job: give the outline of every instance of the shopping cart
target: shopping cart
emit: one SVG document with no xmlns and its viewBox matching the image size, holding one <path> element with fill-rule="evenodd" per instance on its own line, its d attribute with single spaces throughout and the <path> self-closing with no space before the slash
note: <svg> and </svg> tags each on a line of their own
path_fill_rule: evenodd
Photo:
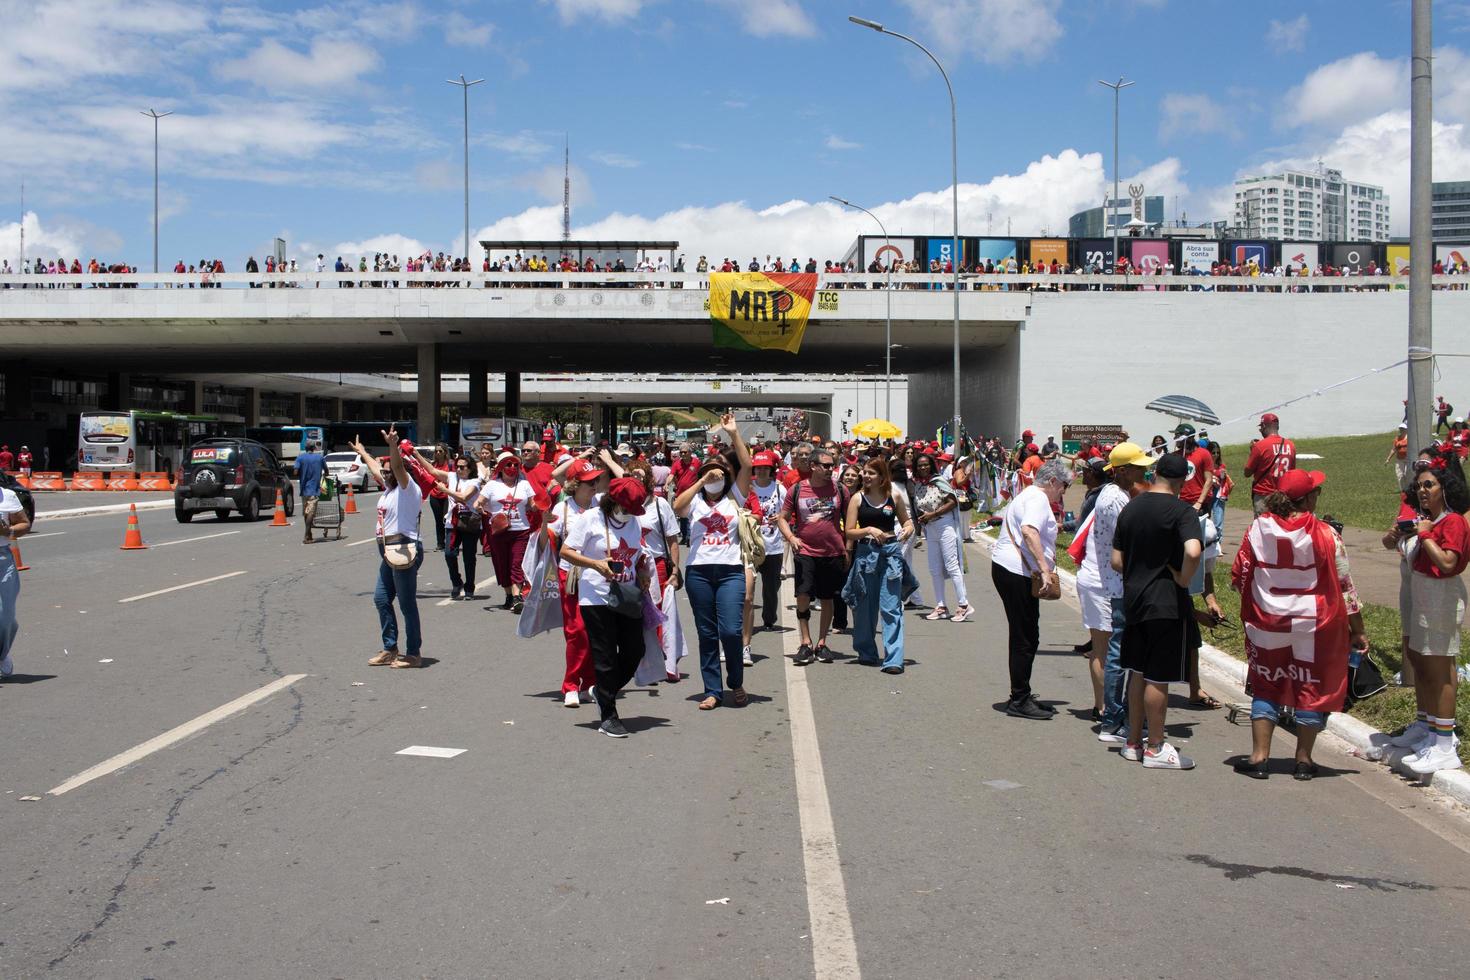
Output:
<svg viewBox="0 0 1470 980">
<path fill-rule="evenodd" d="M 342 505 L 342 491 L 339 483 L 328 477 L 323 477 L 320 493 L 317 501 L 313 527 L 322 531 L 324 540 L 328 531 L 335 531 L 336 541 L 341 539 L 344 520 Z"/>
</svg>

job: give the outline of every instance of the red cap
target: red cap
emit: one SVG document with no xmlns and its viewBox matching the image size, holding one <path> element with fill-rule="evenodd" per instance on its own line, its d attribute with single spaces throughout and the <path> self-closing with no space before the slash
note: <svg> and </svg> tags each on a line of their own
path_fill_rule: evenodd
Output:
<svg viewBox="0 0 1470 980">
<path fill-rule="evenodd" d="M 1039 447 L 1034 443 L 1028 443 L 1025 448 L 1028 452 L 1037 453 L 1039 452 Z"/>
<path fill-rule="evenodd" d="M 1277 489 L 1292 500 L 1299 500 L 1322 485 L 1325 480 L 1325 474 L 1320 471 L 1311 471 L 1296 469 L 1289 471 L 1277 479 Z"/>
<path fill-rule="evenodd" d="M 755 454 L 752 460 L 752 467 L 765 467 L 776 468 L 778 464 L 777 458 L 774 453 L 766 452 L 760 452 Z"/>
<path fill-rule="evenodd" d="M 1034 437 L 1034 432 L 1029 429 L 1025 429 L 1022 434 L 1022 438 L 1028 440 L 1028 441 Z"/>
<path fill-rule="evenodd" d="M 1273 413 L 1266 413 L 1261 416 L 1260 422 L 1263 424 L 1279 424 L 1279 419 L 1277 415 Z"/>
<path fill-rule="evenodd" d="M 641 480 L 628 477 L 622 477 L 612 481 L 609 487 L 608 494 L 614 502 L 620 506 L 630 515 L 639 516 L 644 513 L 644 504 L 647 498 L 647 491 Z"/>
<path fill-rule="evenodd" d="M 571 464 L 566 472 L 566 479 L 569 484 L 573 482 L 592 482 L 602 476 L 605 471 L 593 465 L 590 461 L 583 459 L 578 459 Z"/>
<path fill-rule="evenodd" d="M 414 452 L 414 445 L 409 439 L 405 438 L 400 440 L 399 446 L 401 455 L 405 457 L 411 456 Z"/>
</svg>

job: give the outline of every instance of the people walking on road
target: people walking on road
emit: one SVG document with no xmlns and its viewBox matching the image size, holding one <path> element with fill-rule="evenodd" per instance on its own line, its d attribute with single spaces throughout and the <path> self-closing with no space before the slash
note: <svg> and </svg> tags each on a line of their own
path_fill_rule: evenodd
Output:
<svg viewBox="0 0 1470 980">
<path fill-rule="evenodd" d="M 444 552 L 446 543 L 446 517 L 450 502 L 446 490 L 437 485 L 430 490 L 429 500 L 435 531 L 436 551 Z M 448 474 L 451 470 L 448 447 L 441 442 L 434 447 L 432 459 L 429 463 L 433 470 Z"/>
<path fill-rule="evenodd" d="M 832 616 L 831 634 L 841 634 L 850 630 L 850 610 L 842 595 L 842 590 L 851 567 L 855 544 L 844 537 L 843 542 L 845 547 L 843 576 L 836 593 L 831 600 Z M 842 495 L 841 515 L 845 521 L 847 503 L 862 490 L 862 475 L 859 463 L 854 459 L 841 466 L 838 482 Z M 823 606 L 827 604 L 824 599 Z"/>
<path fill-rule="evenodd" d="M 445 474 L 443 485 L 448 503 L 442 520 L 445 536 L 445 558 L 451 582 L 451 599 L 476 600 L 477 551 L 484 521 L 481 488 L 471 457 L 464 455 L 456 459 L 453 470 Z M 459 570 L 462 562 L 463 576 Z"/>
<path fill-rule="evenodd" d="M 922 534 L 935 597 L 934 607 L 924 618 L 933 621 L 949 618 L 956 622 L 964 622 L 975 612 L 969 602 L 963 574 L 959 524 L 959 494 L 938 471 L 935 457 L 926 451 L 915 455 L 911 483 L 915 507 L 914 522 Z M 946 604 L 946 582 L 953 587 L 956 604 L 953 616 Z"/>
<path fill-rule="evenodd" d="M 1054 715 L 1056 709 L 1037 700 L 1031 687 L 1031 678 L 1039 641 L 1040 598 L 1060 595 L 1060 585 L 1055 558 L 1057 524 L 1052 504 L 1060 500 L 1070 482 L 1070 470 L 1062 459 L 1051 459 L 1036 469 L 1032 484 L 1021 491 L 1008 505 L 1002 523 L 1002 530 L 992 551 L 992 581 L 1006 613 L 1008 625 L 1008 649 L 1010 692 L 1005 706 L 1008 716 L 1044 721 Z"/>
<path fill-rule="evenodd" d="M 388 449 L 388 465 L 386 470 L 356 437 L 351 446 L 383 489 L 377 499 L 375 532 L 380 558 L 374 601 L 379 615 L 382 649 L 368 663 L 374 666 L 387 665 L 395 669 L 422 667 L 420 618 L 417 603 L 417 574 L 424 557 L 418 527 L 423 498 L 421 491 L 409 475 L 403 453 L 413 448 L 405 439 L 401 445 L 395 428 L 383 433 Z M 400 652 L 398 623 L 394 608 L 395 600 L 402 615 L 406 647 Z"/>
<path fill-rule="evenodd" d="M 646 460 L 637 459 L 630 462 L 626 470 L 627 475 L 641 481 L 648 495 L 644 505 L 644 513 L 638 518 L 644 545 L 654 562 L 656 587 L 652 591 L 655 602 L 666 619 L 656 631 L 664 657 L 666 681 L 676 683 L 681 679 L 678 664 L 688 653 L 676 594 L 683 588 L 683 574 L 680 563 L 680 525 L 667 498 L 655 494 L 653 468 Z"/>
<path fill-rule="evenodd" d="M 775 630 L 779 620 L 781 571 L 785 548 L 781 535 L 778 518 L 786 498 L 786 489 L 776 480 L 777 456 L 770 451 L 761 451 L 752 456 L 752 479 L 747 508 L 757 516 L 761 538 L 765 548 L 765 556 L 759 566 L 746 570 L 746 593 L 743 616 L 742 659 L 747 667 L 753 664 L 751 648 L 754 625 L 755 585 L 759 580 L 761 599 L 762 629 Z"/>
<path fill-rule="evenodd" d="M 1271 739 L 1284 707 L 1294 711 L 1297 735 L 1293 778 L 1310 781 L 1318 773 L 1311 750 L 1331 711 L 1341 711 L 1347 694 L 1349 649 L 1362 654 L 1368 649 L 1359 600 L 1351 579 L 1345 548 L 1335 529 L 1314 516 L 1325 476 L 1317 471 L 1291 470 L 1278 480 L 1278 490 L 1266 501 L 1266 513 L 1254 520 L 1234 560 L 1230 582 L 1239 593 L 1252 697 L 1251 718 L 1252 752 L 1234 762 L 1234 770 L 1255 779 L 1267 779 Z M 1310 611 L 1311 628 L 1309 640 L 1298 631 L 1304 610 Z"/>
<path fill-rule="evenodd" d="M 1402 491 L 1406 489 L 1411 469 L 1408 457 L 1408 446 L 1407 423 L 1401 422 L 1398 427 L 1392 442 L 1390 451 L 1383 463 L 1393 462 L 1395 468 L 1396 484 Z"/>
<path fill-rule="evenodd" d="M 1201 560 L 1203 545 L 1199 518 L 1194 508 L 1178 499 L 1189 470 L 1183 457 L 1169 452 L 1157 460 L 1153 484 L 1127 504 L 1118 518 L 1111 559 L 1112 568 L 1123 575 L 1126 624 L 1121 647 L 1121 665 L 1131 672 L 1128 683 L 1129 737 L 1122 751 L 1124 759 L 1141 761 L 1148 768 L 1191 769 L 1195 764 L 1164 739 L 1169 684 L 1188 680 L 1188 648 L 1194 612 L 1187 588 Z M 1143 744 L 1145 722 L 1147 726 L 1147 746 Z"/>
<path fill-rule="evenodd" d="M 517 454 L 507 451 L 498 454 L 489 479 L 482 490 L 489 514 L 489 548 L 497 582 L 504 592 L 503 608 L 519 614 L 523 607 L 522 593 L 525 587 L 525 576 L 521 565 L 531 530 L 529 507 L 536 490 L 523 475 Z"/>
<path fill-rule="evenodd" d="M 4 547 L 0 547 L 0 679 L 11 676 L 14 670 L 12 651 L 18 631 L 17 607 L 20 590 L 20 575 L 15 558 L 14 545 L 17 539 L 30 531 L 31 525 L 18 495 L 10 488 L 0 488 L 0 532 L 5 536 Z"/>
<path fill-rule="evenodd" d="M 843 595 L 851 611 L 853 647 L 859 663 L 872 666 L 879 663 L 875 634 L 881 618 L 884 650 L 881 672 L 894 675 L 904 673 L 904 636 L 903 597 L 918 584 L 903 556 L 902 542 L 915 533 L 905 497 L 895 492 L 885 460 L 877 457 L 864 463 L 861 470 L 862 487 L 848 502 L 844 525 L 846 539 L 854 545 L 853 559 Z"/>
<path fill-rule="evenodd" d="M 1288 471 L 1295 467 L 1296 449 L 1294 444 L 1279 434 L 1279 418 L 1273 413 L 1266 413 L 1261 416 L 1259 427 L 1261 438 L 1252 444 L 1243 473 L 1253 479 L 1251 491 L 1254 511 L 1257 516 L 1264 512 L 1265 498 L 1277 490 L 1276 481 Z"/>
<path fill-rule="evenodd" d="M 1410 568 L 1405 625 L 1407 644 L 1406 655 L 1414 670 L 1417 719 L 1400 735 L 1389 741 L 1394 747 L 1414 749 L 1403 761 L 1411 770 L 1423 774 L 1460 767 L 1454 730 L 1460 631 L 1464 621 L 1467 596 L 1463 575 L 1470 559 L 1470 528 L 1464 516 L 1470 509 L 1470 492 L 1458 460 L 1453 453 L 1438 453 L 1415 466 L 1414 484 L 1418 513 L 1384 537 L 1384 546 L 1401 551 Z"/>
<path fill-rule="evenodd" d="M 304 532 L 303 543 L 314 543 L 313 531 L 319 496 L 320 498 L 325 465 L 320 443 L 313 441 L 308 442 L 305 451 L 298 455 L 294 464 L 294 470 L 299 482 L 299 495 L 302 505 Z"/>
<path fill-rule="evenodd" d="M 1437 396 L 1435 412 L 1436 419 L 1434 432 L 1437 437 L 1442 429 L 1450 427 L 1450 420 L 1453 414 L 1453 406 L 1447 402 L 1442 394 Z"/>
<path fill-rule="evenodd" d="M 585 458 L 578 458 L 566 467 L 562 478 L 565 489 L 561 499 L 544 517 L 541 533 L 548 546 L 556 549 L 561 597 L 562 622 L 565 641 L 565 668 L 562 686 L 563 703 L 568 708 L 578 708 L 584 699 L 591 699 L 595 676 L 585 625 L 581 613 L 578 591 L 579 575 L 559 552 L 568 539 L 583 515 L 596 507 L 599 499 L 598 486 L 606 483 L 607 471 L 597 467 Z"/>
<path fill-rule="evenodd" d="M 642 541 L 642 529 L 637 518 L 643 514 L 647 493 L 641 480 L 623 476 L 614 480 L 598 505 L 581 516 L 562 546 L 560 556 L 578 569 L 577 595 L 592 659 L 595 676 L 594 694 L 601 714 L 600 732 L 613 738 L 625 738 L 629 734 L 618 716 L 616 696 L 634 675 L 645 651 L 642 601 L 655 575 L 653 561 Z"/>
<path fill-rule="evenodd" d="M 723 702 L 722 661 L 735 706 L 744 706 L 748 699 L 744 687 L 741 648 L 745 577 L 738 536 L 739 512 L 750 492 L 751 459 L 732 414 L 724 415 L 720 426 L 733 444 L 738 469 L 723 455 L 712 456 L 700 466 L 694 483 L 677 495 L 673 511 L 689 522 L 690 547 L 685 576 L 686 588 L 699 639 L 700 667 L 705 690 L 698 708 L 711 711 Z"/>
<path fill-rule="evenodd" d="M 809 460 L 810 476 L 796 481 L 791 488 L 778 520 L 783 537 L 794 551 L 796 611 L 800 645 L 793 663 L 804 667 L 815 659 L 825 663 L 833 662 L 827 646 L 835 605 L 832 601 L 843 586 L 847 572 L 847 550 L 842 528 L 846 502 L 843 491 L 834 478 L 835 454 L 827 448 L 813 451 Z M 819 631 L 814 645 L 810 625 L 812 599 L 821 600 Z"/>
</svg>

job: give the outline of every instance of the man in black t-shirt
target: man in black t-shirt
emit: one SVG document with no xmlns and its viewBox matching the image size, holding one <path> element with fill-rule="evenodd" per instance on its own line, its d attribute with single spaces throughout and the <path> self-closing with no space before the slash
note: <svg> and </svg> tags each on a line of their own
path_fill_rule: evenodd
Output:
<svg viewBox="0 0 1470 980">
<path fill-rule="evenodd" d="M 1190 769 L 1195 763 L 1164 741 L 1168 684 L 1187 681 L 1187 657 L 1193 609 L 1187 588 L 1201 558 L 1203 544 L 1197 512 L 1178 498 L 1189 469 L 1186 461 L 1178 454 L 1167 454 L 1156 463 L 1154 484 L 1123 508 L 1116 527 L 1111 566 L 1123 575 L 1126 624 L 1121 643 L 1121 666 L 1130 672 L 1128 691 L 1129 737 L 1122 754 L 1131 761 L 1138 758 L 1149 768 Z M 1141 744 L 1145 717 L 1148 725 L 1148 746 Z"/>
</svg>

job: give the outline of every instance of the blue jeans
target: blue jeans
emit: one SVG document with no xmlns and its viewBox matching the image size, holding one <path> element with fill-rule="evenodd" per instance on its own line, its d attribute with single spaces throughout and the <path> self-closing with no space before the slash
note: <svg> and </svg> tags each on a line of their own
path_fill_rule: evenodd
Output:
<svg viewBox="0 0 1470 980">
<path fill-rule="evenodd" d="M 900 594 L 902 576 L 889 574 L 892 570 L 888 562 L 880 561 L 867 573 L 859 572 L 864 580 L 865 590 L 861 601 L 851 608 L 853 648 L 860 663 L 873 664 L 878 662 L 875 631 L 880 614 L 883 625 L 885 656 L 882 667 L 902 667 L 904 660 L 904 626 L 902 604 Z M 855 558 L 859 559 L 874 546 L 863 541 Z"/>
<path fill-rule="evenodd" d="M 722 698 L 723 694 L 719 656 L 722 646 L 725 654 L 725 672 L 731 689 L 743 687 L 742 633 L 745 590 L 744 567 L 739 565 L 690 565 L 686 568 L 685 586 L 697 630 L 701 673 L 706 697 Z"/>
<path fill-rule="evenodd" d="M 420 656 L 421 642 L 420 621 L 416 598 L 417 573 L 423 561 L 424 549 L 420 541 L 415 562 L 407 569 L 395 570 L 382 558 L 383 546 L 379 545 L 380 565 L 374 600 L 379 616 L 382 638 L 382 650 L 398 652 L 398 625 L 393 606 L 395 597 L 402 612 L 407 640 L 406 656 Z"/>
<path fill-rule="evenodd" d="M 1251 710 L 1251 720 L 1261 719 L 1268 720 L 1274 724 L 1278 723 L 1281 705 L 1259 698 L 1253 698 Z M 1296 710 L 1294 714 L 1298 726 L 1312 728 L 1320 730 L 1325 728 L 1329 713 L 1303 710 Z"/>
<path fill-rule="evenodd" d="M 1222 500 L 1217 497 L 1212 505 L 1211 518 L 1216 528 L 1217 534 L 1223 543 L 1224 538 L 1223 531 L 1226 505 L 1226 501 Z"/>
<path fill-rule="evenodd" d="M 1101 731 L 1110 731 L 1127 726 L 1126 671 L 1121 666 L 1121 641 L 1126 622 L 1123 598 L 1111 598 L 1112 630 L 1104 662 L 1103 694 L 1104 702 L 1101 724 Z"/>
</svg>

